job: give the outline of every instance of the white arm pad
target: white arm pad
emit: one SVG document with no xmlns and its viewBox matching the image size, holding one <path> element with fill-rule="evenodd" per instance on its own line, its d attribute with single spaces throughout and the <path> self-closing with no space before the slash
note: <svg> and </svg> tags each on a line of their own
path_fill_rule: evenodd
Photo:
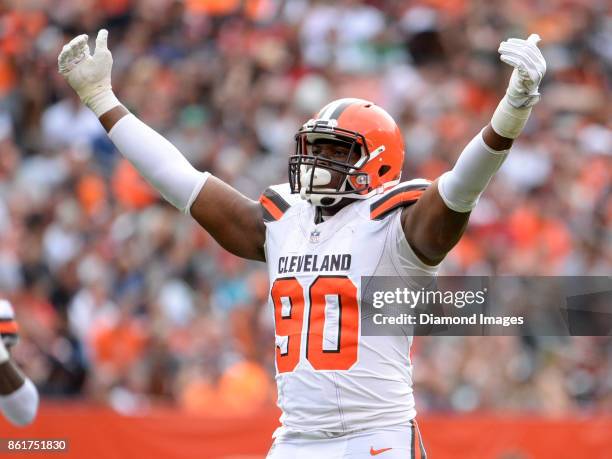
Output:
<svg viewBox="0 0 612 459">
<path fill-rule="evenodd" d="M 458 212 L 464 213 L 472 210 L 492 177 L 501 166 L 508 154 L 509 150 L 495 151 L 485 144 L 482 132 L 473 138 L 464 149 L 452 170 L 443 174 L 438 181 L 438 190 L 447 207 Z"/>
<path fill-rule="evenodd" d="M 110 131 L 108 135 L 118 149 L 134 166 L 151 185 L 160 192 L 165 199 L 184 213 L 189 213 L 190 208 L 210 174 L 196 170 L 182 154 L 167 140 L 132 114 L 128 114 L 119 120 Z"/>
<path fill-rule="evenodd" d="M 37 414 L 39 402 L 39 395 L 37 389 L 29 378 L 26 378 L 24 384 L 14 392 L 6 396 L 0 396 L 0 410 L 11 423 L 17 426 L 25 426 L 33 422 Z"/>
</svg>

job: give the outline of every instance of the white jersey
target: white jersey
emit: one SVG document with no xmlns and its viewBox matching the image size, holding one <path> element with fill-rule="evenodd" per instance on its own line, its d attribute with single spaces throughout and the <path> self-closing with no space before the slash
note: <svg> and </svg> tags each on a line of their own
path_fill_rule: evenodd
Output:
<svg viewBox="0 0 612 459">
<path fill-rule="evenodd" d="M 278 388 L 278 404 L 282 411 L 280 432 L 326 432 L 340 435 L 362 429 L 372 429 L 407 423 L 416 416 L 412 385 L 412 369 L 409 351 L 412 341 L 411 336 L 360 336 L 360 281 L 362 276 L 433 276 L 438 268 L 426 265 L 417 258 L 405 239 L 400 219 L 401 208 L 415 201 L 430 182 L 421 179 L 399 184 L 382 194 L 352 203 L 324 222 L 315 225 L 314 206 L 289 192 L 288 184 L 269 187 L 260 200 L 264 208 L 266 224 L 266 256 L 270 279 L 270 302 L 274 310 L 276 342 L 276 380 Z"/>
</svg>

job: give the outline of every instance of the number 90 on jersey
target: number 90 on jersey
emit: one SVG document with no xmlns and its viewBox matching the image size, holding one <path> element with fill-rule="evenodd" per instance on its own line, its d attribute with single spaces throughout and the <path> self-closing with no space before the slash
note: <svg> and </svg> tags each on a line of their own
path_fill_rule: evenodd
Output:
<svg viewBox="0 0 612 459">
<path fill-rule="evenodd" d="M 295 369 L 303 355 L 315 370 L 347 370 L 357 361 L 359 332 L 359 310 L 356 285 L 346 276 L 319 276 L 307 286 L 302 286 L 295 277 L 275 279 L 271 289 L 271 296 L 274 307 L 276 342 L 276 365 L 279 373 L 291 372 Z M 305 333 L 304 348 L 302 353 L 302 333 Z"/>
</svg>

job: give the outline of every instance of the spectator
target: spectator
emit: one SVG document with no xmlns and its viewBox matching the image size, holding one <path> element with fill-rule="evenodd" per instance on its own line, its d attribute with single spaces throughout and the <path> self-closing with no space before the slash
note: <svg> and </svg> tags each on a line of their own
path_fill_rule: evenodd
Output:
<svg viewBox="0 0 612 459">
<path fill-rule="evenodd" d="M 269 184 L 284 182 L 294 133 L 325 101 L 344 96 L 372 98 L 394 114 L 405 136 L 407 156 L 403 178 L 435 177 L 450 168 L 464 144 L 485 124 L 507 80 L 507 67 L 499 63 L 496 48 L 501 39 L 539 31 L 549 67 L 542 89 L 543 98 L 511 156 L 475 211 L 467 232 L 443 266 L 443 274 L 609 275 L 612 264 L 611 225 L 612 127 L 610 123 L 611 11 L 604 2 L 544 2 L 531 4 L 528 24 L 520 13 L 523 2 L 513 0 L 503 8 L 482 2 L 297 1 L 155 1 L 133 0 L 86 5 L 76 2 L 43 2 L 39 7 L 12 2 L 0 8 L 0 218 L 0 291 L 13 299 L 25 334 L 18 356 L 45 394 L 92 397 L 128 412 L 144 408 L 151 402 L 171 400 L 191 411 L 208 410 L 213 404 L 230 409 L 251 409 L 271 400 L 273 337 L 263 266 L 238 260 L 224 252 L 190 220 L 171 211 L 128 165 L 114 154 L 95 116 L 75 101 L 55 71 L 60 46 L 79 33 L 111 28 L 115 91 L 142 119 L 170 138 L 197 167 L 208 170 L 254 198 Z M 526 408 L 551 413 L 610 404 L 611 338 L 576 338 L 565 342 L 490 336 L 486 347 L 476 338 L 417 338 L 416 377 L 419 408 L 468 411 L 485 408 Z M 237 403 L 226 394 L 242 394 Z"/>
</svg>

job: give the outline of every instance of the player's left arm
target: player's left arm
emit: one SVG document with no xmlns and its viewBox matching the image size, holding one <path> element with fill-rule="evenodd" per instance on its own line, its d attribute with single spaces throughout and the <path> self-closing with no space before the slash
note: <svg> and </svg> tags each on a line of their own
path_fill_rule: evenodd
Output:
<svg viewBox="0 0 612 459">
<path fill-rule="evenodd" d="M 533 34 L 526 40 L 512 38 L 500 44 L 499 51 L 501 60 L 514 67 L 508 88 L 504 97 L 498 106 L 490 122 L 464 149 L 452 170 L 445 173 L 430 186 L 413 206 L 402 209 L 402 224 L 407 241 L 420 259 L 428 265 L 437 265 L 458 242 L 466 228 L 470 213 L 493 176 L 501 166 L 508 154 L 514 139 L 518 137 L 526 123 L 532 108 L 540 98 L 538 88 L 546 70 L 546 63 L 537 45 L 540 36 Z"/>
<path fill-rule="evenodd" d="M 17 426 L 25 426 L 31 424 L 34 420 L 38 411 L 39 399 L 38 391 L 30 379 L 22 373 L 16 364 L 11 358 L 9 348 L 12 344 L 9 340 L 9 335 L 16 337 L 16 333 L 0 333 L 0 412 L 13 424 Z M 0 299 L 0 324 L 14 324 L 14 314 L 9 302 Z"/>
</svg>

